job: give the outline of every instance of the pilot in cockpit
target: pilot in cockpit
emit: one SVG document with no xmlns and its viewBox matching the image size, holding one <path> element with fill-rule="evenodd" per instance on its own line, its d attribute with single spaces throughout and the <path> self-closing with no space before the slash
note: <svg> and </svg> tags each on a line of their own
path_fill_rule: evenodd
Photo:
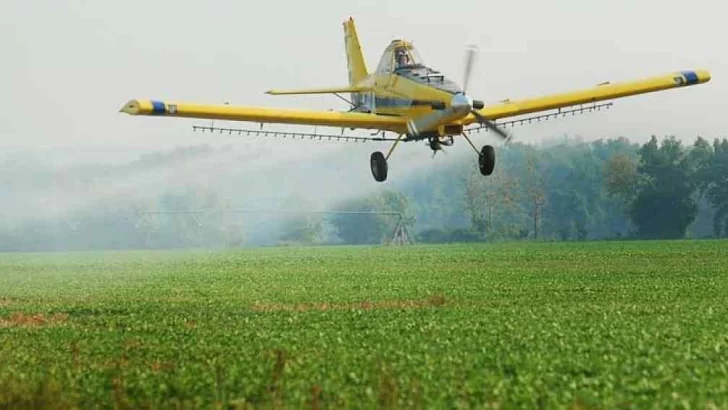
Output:
<svg viewBox="0 0 728 410">
<path fill-rule="evenodd" d="M 409 56 L 407 52 L 404 48 L 401 48 L 396 50 L 396 65 L 395 69 L 398 69 L 407 66 L 411 64 L 411 61 Z"/>
</svg>

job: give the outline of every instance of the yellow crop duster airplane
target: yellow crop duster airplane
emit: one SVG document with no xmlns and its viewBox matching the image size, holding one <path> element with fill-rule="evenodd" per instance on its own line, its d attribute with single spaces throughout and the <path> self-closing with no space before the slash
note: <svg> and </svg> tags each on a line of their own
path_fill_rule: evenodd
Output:
<svg viewBox="0 0 728 410">
<path fill-rule="evenodd" d="M 611 105 L 598 102 L 640 94 L 705 83 L 712 77 L 707 71 L 681 71 L 639 80 L 614 84 L 604 83 L 592 88 L 541 97 L 499 103 L 486 106 L 483 101 L 471 98 L 466 92 L 472 71 L 475 50 L 471 47 L 467 52 L 462 86 L 425 64 L 411 43 L 403 40 L 393 40 L 386 48 L 375 71 L 370 72 L 365 63 L 354 22 L 351 18 L 343 23 L 344 29 L 349 85 L 331 88 L 291 90 L 269 90 L 267 94 L 278 95 L 305 94 L 335 94 L 350 93 L 352 109 L 345 112 L 277 109 L 228 105 L 211 105 L 151 100 L 131 100 L 119 110 L 132 115 L 198 118 L 254 122 L 259 123 L 278 123 L 342 127 L 342 136 L 327 136 L 339 139 L 394 141 L 387 154 L 377 151 L 372 154 L 370 160 L 371 171 L 376 181 L 386 181 L 388 170 L 387 162 L 399 142 L 427 140 L 430 147 L 435 152 L 445 145 L 452 145 L 454 136 L 463 136 L 478 154 L 480 172 L 484 175 L 492 174 L 495 164 L 495 151 L 491 145 L 485 145 L 479 151 L 468 136 L 469 131 L 492 130 L 506 141 L 510 138 L 500 127 L 526 121 L 545 119 L 604 108 Z M 371 137 L 343 136 L 344 128 L 377 130 Z M 498 124 L 496 120 L 547 111 L 553 112 Z M 275 135 L 322 137 L 317 134 L 270 132 Z M 373 137 L 388 131 L 397 134 L 397 138 Z M 202 129 L 245 132 L 238 130 L 195 126 Z"/>
</svg>

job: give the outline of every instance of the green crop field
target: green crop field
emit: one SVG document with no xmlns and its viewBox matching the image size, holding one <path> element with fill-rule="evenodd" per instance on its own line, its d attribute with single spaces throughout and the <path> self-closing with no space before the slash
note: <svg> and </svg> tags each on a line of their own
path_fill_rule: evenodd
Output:
<svg viewBox="0 0 728 410">
<path fill-rule="evenodd" d="M 251 250 L 75 253 L 63 254 L 0 254 L 0 407 L 230 407 L 340 408 L 344 407 L 611 408 L 728 408 L 728 241 L 672 241 L 668 242 L 601 242 L 558 244 L 543 243 L 389 247 L 270 248 Z"/>
</svg>

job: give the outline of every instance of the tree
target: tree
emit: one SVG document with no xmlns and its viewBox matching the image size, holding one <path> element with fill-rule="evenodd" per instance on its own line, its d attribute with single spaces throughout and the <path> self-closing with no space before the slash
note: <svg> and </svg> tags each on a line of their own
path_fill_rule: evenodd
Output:
<svg viewBox="0 0 728 410">
<path fill-rule="evenodd" d="M 345 201 L 336 206 L 335 210 L 346 212 L 362 212 L 362 214 L 346 214 L 336 215 L 332 222 L 340 238 L 345 242 L 351 244 L 363 244 L 382 243 L 389 240 L 393 234 L 401 215 L 405 224 L 411 227 L 415 221 L 411 208 L 409 197 L 399 192 L 391 190 L 383 190 L 377 196 L 369 197 L 360 197 Z"/>
<path fill-rule="evenodd" d="M 313 206 L 312 201 L 297 196 L 287 198 L 284 209 L 296 212 L 293 216 L 288 217 L 285 222 L 279 240 L 286 242 L 290 242 L 307 245 L 320 243 L 324 240 L 323 227 L 323 214 L 307 212 L 313 210 Z"/>
<path fill-rule="evenodd" d="M 323 221 L 320 215 L 316 214 L 307 214 L 302 212 L 288 219 L 279 238 L 281 241 L 302 244 L 316 244 L 322 242 L 323 238 Z"/>
<path fill-rule="evenodd" d="M 704 168 L 702 175 L 703 189 L 710 203 L 715 210 L 715 215 L 713 221 L 713 230 L 716 237 L 728 236 L 728 139 L 724 139 L 720 140 L 715 138 L 713 145 L 713 150 L 712 155 Z"/>
<path fill-rule="evenodd" d="M 513 212 L 515 206 L 518 187 L 517 181 L 505 167 L 501 166 L 490 176 L 485 178 L 478 172 L 472 172 L 468 177 L 465 183 L 464 198 L 464 208 L 470 216 L 471 227 L 487 239 L 492 239 L 499 236 L 508 236 L 508 214 Z"/>
<path fill-rule="evenodd" d="M 605 164 L 604 177 L 604 184 L 608 194 L 617 197 L 625 204 L 629 204 L 635 199 L 637 192 L 639 175 L 637 171 L 638 163 L 626 154 L 622 153 L 618 153 L 611 156 Z"/>
<path fill-rule="evenodd" d="M 524 181 L 525 193 L 528 200 L 531 211 L 531 217 L 533 233 L 533 239 L 539 239 L 539 230 L 541 222 L 541 214 L 543 206 L 546 204 L 546 190 L 544 174 L 541 164 L 534 154 L 528 154 L 526 161 L 526 180 Z"/>
<path fill-rule="evenodd" d="M 591 230 L 597 230 L 599 224 L 603 223 L 605 195 L 602 185 L 603 175 L 603 167 L 602 160 L 596 153 L 592 145 L 581 142 L 569 144 L 563 144 L 550 150 L 547 155 L 549 166 L 544 173 L 545 202 L 549 204 L 542 214 L 543 225 L 541 229 L 540 237 L 557 235 L 561 240 L 568 240 L 572 238 L 579 240 L 586 240 Z"/>
<path fill-rule="evenodd" d="M 658 145 L 657 138 L 654 136 L 639 149 L 640 161 L 637 170 L 644 178 L 640 180 L 637 194 L 631 205 L 630 216 L 637 229 L 639 236 L 646 238 L 681 238 L 685 236 L 686 229 L 696 218 L 698 209 L 696 199 L 692 196 L 696 189 L 695 171 L 690 157 L 683 148 L 681 142 L 673 137 L 666 138 Z"/>
</svg>

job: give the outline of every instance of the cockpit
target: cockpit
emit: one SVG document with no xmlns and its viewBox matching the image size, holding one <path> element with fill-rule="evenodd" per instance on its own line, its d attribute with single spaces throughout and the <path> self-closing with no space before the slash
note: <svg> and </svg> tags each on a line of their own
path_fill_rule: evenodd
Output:
<svg viewBox="0 0 728 410">
<path fill-rule="evenodd" d="M 424 67 L 424 64 L 417 50 L 413 47 L 411 43 L 400 40 L 393 40 L 384 52 L 377 69 L 377 72 L 382 73 L 391 73 L 404 68 Z"/>
<path fill-rule="evenodd" d="M 460 91 L 460 87 L 455 83 L 447 78 L 439 72 L 426 66 L 423 60 L 418 52 L 411 43 L 401 40 L 393 40 L 384 52 L 376 70 L 378 74 L 393 74 L 401 76 L 417 82 L 432 86 L 447 92 L 456 93 Z"/>
</svg>

